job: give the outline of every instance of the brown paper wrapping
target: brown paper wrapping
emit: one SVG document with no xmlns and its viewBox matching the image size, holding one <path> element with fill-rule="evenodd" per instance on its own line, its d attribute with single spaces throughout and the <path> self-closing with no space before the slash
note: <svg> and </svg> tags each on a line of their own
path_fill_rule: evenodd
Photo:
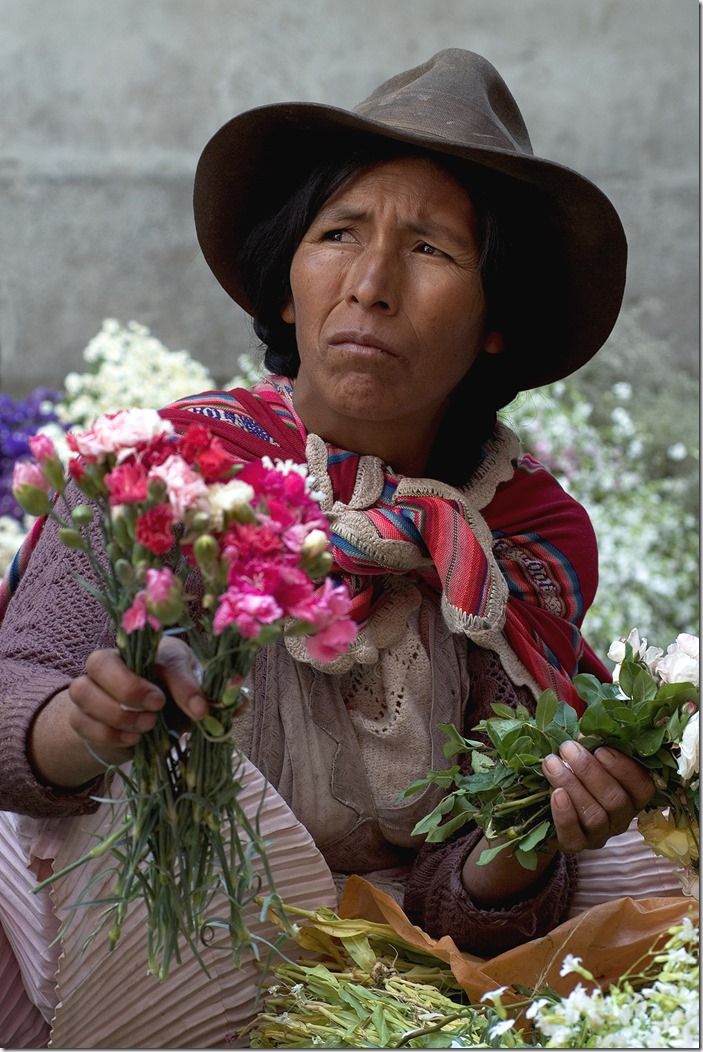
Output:
<svg viewBox="0 0 703 1052">
<path fill-rule="evenodd" d="M 448 935 L 436 940 L 411 923 L 399 905 L 389 896 L 358 876 L 351 876 L 346 884 L 339 908 L 342 917 L 360 917 L 389 924 L 394 931 L 414 947 L 431 954 L 449 965 L 454 975 L 473 1002 L 478 1001 L 482 995 L 502 986 L 510 987 L 514 982 L 534 989 L 548 985 L 564 995 L 570 992 L 581 978 L 573 974 L 563 977 L 559 973 L 564 956 L 568 953 L 578 956 L 604 990 L 638 962 L 644 964 L 653 945 L 686 915 L 698 923 L 697 903 L 691 897 L 635 899 L 627 897 L 606 902 L 566 921 L 546 935 L 488 959 L 460 951 Z M 502 998 L 507 1005 L 519 998 L 508 989 Z"/>
</svg>

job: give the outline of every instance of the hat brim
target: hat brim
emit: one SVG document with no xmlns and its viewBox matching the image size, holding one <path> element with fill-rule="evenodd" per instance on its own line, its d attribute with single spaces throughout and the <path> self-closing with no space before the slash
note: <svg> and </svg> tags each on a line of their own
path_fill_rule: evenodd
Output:
<svg viewBox="0 0 703 1052">
<path fill-rule="evenodd" d="M 568 375 L 591 358 L 607 339 L 619 313 L 625 285 L 627 246 L 620 218 L 605 193 L 577 172 L 542 158 L 491 147 L 467 146 L 438 136 L 420 135 L 333 107 L 302 102 L 263 106 L 242 113 L 221 127 L 205 146 L 197 167 L 194 188 L 194 209 L 197 236 L 207 263 L 226 292 L 251 315 L 253 308 L 240 279 L 237 250 L 258 221 L 276 212 L 317 162 L 331 152 L 331 145 L 345 139 L 388 140 L 462 161 L 489 181 L 500 217 L 501 202 L 516 201 L 529 222 L 515 222 L 516 208 L 511 208 L 511 236 L 533 242 L 521 247 L 538 298 L 519 358 L 512 361 L 520 390 L 540 386 Z M 539 278 L 539 260 L 544 261 L 544 281 Z M 558 275 L 558 288 L 549 286 Z"/>
</svg>

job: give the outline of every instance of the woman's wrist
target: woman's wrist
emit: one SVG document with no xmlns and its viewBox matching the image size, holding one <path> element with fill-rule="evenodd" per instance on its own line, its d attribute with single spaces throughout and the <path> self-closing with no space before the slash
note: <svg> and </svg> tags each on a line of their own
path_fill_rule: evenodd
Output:
<svg viewBox="0 0 703 1052">
<path fill-rule="evenodd" d="M 514 898 L 529 897 L 530 893 L 536 890 L 545 871 L 550 865 L 556 853 L 556 845 L 550 853 L 539 854 L 536 869 L 531 871 L 523 867 L 509 851 L 502 852 L 487 865 L 479 865 L 479 858 L 487 848 L 496 846 L 500 841 L 494 839 L 490 843 L 483 836 L 471 851 L 464 863 L 461 874 L 462 883 L 468 896 L 477 906 L 490 907 Z"/>
<path fill-rule="evenodd" d="M 34 719 L 28 735 L 28 758 L 37 779 L 45 785 L 64 790 L 76 789 L 89 783 L 104 772 L 107 765 L 128 762 L 132 750 L 114 748 L 101 750 L 101 760 L 91 754 L 85 742 L 72 727 L 69 718 L 73 705 L 67 689 L 58 693 L 45 704 Z"/>
</svg>

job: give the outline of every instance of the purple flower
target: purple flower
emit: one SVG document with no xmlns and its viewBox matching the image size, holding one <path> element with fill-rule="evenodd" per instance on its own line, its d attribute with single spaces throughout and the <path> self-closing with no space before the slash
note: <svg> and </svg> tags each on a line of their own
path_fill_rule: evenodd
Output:
<svg viewBox="0 0 703 1052">
<path fill-rule="evenodd" d="M 14 464 L 19 459 L 31 456 L 29 438 L 37 433 L 40 427 L 50 422 L 59 422 L 54 407 L 61 399 L 60 392 L 44 387 L 37 387 L 25 398 L 15 399 L 7 394 L 0 394 L 0 515 L 6 515 L 22 521 L 24 517 L 24 513 L 13 497 L 11 489 Z"/>
</svg>

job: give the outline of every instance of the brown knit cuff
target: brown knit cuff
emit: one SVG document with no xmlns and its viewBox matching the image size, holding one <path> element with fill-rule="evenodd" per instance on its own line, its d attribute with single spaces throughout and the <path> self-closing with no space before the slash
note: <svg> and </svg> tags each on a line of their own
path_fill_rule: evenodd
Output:
<svg viewBox="0 0 703 1052">
<path fill-rule="evenodd" d="M 49 786 L 40 781 L 30 763 L 28 753 L 28 737 L 33 722 L 39 712 L 56 694 L 69 686 L 70 680 L 65 674 L 43 669 L 39 670 L 34 666 L 30 675 L 18 676 L 14 682 L 22 682 L 22 698 L 7 693 L 0 700 L 0 712 L 4 731 L 0 739 L 0 766 L 3 771 L 0 809 L 40 817 L 59 817 L 91 813 L 98 806 L 89 796 L 100 785 L 100 778 L 76 790 Z M 17 664 L 6 659 L 5 665 Z"/>
<path fill-rule="evenodd" d="M 434 938 L 450 935 L 460 949 L 485 957 L 491 957 L 522 943 L 546 934 L 566 917 L 577 874 L 577 864 L 574 857 L 557 854 L 528 898 L 490 907 L 482 907 L 473 902 L 466 890 L 461 878 L 464 862 L 482 836 L 481 830 L 475 829 L 459 839 L 438 845 L 426 845 L 420 853 L 408 880 L 404 905 L 409 917 Z"/>
</svg>

